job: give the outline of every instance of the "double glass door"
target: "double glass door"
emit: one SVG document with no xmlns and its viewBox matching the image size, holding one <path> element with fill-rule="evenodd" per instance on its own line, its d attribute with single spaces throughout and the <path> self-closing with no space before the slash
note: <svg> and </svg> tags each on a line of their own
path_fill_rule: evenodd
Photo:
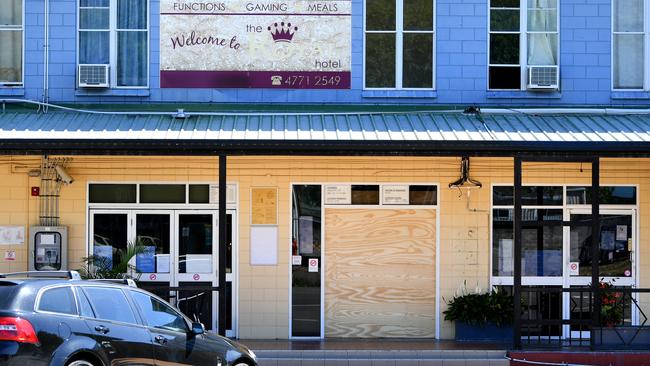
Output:
<svg viewBox="0 0 650 366">
<path fill-rule="evenodd" d="M 139 280 L 139 286 L 155 293 L 175 305 L 189 317 L 204 324 L 208 330 L 217 330 L 218 268 L 218 212 L 214 210 L 90 210 L 90 234 L 93 239 L 90 251 L 108 269 L 127 272 Z M 232 288 L 233 274 L 232 268 L 233 224 L 234 211 L 227 213 L 227 246 L 226 291 L 233 304 Z M 227 315 L 228 333 L 233 336 L 232 310 Z"/>
</svg>

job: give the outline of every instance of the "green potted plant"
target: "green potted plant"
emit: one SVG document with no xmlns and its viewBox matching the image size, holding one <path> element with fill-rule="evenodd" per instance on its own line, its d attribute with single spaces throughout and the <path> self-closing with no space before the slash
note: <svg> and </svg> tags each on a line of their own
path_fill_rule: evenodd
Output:
<svg viewBox="0 0 650 366">
<path fill-rule="evenodd" d="M 443 313 L 446 321 L 454 321 L 456 333 L 455 337 L 456 341 L 475 342 L 510 342 L 513 338 L 512 320 L 514 309 L 514 298 L 501 289 L 496 289 L 484 292 L 479 289 L 472 293 L 464 289 L 448 302 L 448 307 Z"/>
<path fill-rule="evenodd" d="M 140 275 L 136 273 L 135 260 L 137 255 L 142 253 L 146 250 L 146 246 L 142 245 L 139 241 L 127 243 L 126 249 L 113 249 L 114 253 L 113 256 L 117 260 L 98 255 L 94 255 L 83 258 L 82 268 L 77 269 L 83 279 L 124 279 L 128 278 L 138 280 Z"/>
</svg>

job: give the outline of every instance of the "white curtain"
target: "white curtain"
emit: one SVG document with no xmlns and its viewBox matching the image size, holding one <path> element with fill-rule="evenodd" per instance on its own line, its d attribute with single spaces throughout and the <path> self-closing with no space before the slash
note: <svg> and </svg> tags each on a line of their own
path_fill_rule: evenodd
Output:
<svg viewBox="0 0 650 366">
<path fill-rule="evenodd" d="M 79 13 L 80 19 L 79 30 L 79 64 L 110 64 L 110 36 L 109 32 L 110 26 L 109 19 L 110 15 L 109 4 L 109 0 L 81 0 Z M 91 8 L 84 8 L 86 6 Z"/>
<path fill-rule="evenodd" d="M 18 83 L 22 82 L 22 62 L 23 46 L 22 41 L 23 37 L 22 24 L 22 0 L 10 0 L 4 4 L 0 13 L 0 83 Z"/>
<path fill-rule="evenodd" d="M 148 48 L 147 13 L 147 0 L 117 0 L 117 26 L 118 30 L 117 37 L 117 84 L 120 86 L 147 86 Z"/>
<path fill-rule="evenodd" d="M 528 0 L 528 65 L 557 65 L 557 44 L 558 40 L 557 29 L 557 0 Z"/>
<path fill-rule="evenodd" d="M 642 89 L 644 77 L 644 39 L 643 30 L 644 26 L 643 22 L 644 16 L 643 0 L 614 0 L 614 17 L 613 54 L 613 80 L 614 88 L 619 89 Z"/>
</svg>

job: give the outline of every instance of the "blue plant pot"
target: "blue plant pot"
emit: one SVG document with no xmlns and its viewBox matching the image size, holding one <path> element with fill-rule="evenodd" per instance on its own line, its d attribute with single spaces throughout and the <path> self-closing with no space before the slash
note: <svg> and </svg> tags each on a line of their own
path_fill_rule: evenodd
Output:
<svg viewBox="0 0 650 366">
<path fill-rule="evenodd" d="M 455 323 L 455 329 L 456 331 L 455 340 L 461 342 L 481 342 L 504 343 L 511 343 L 513 339 L 513 329 L 512 325 L 504 326 L 497 326 L 491 322 L 483 326 L 470 325 L 464 322 L 456 320 Z"/>
</svg>

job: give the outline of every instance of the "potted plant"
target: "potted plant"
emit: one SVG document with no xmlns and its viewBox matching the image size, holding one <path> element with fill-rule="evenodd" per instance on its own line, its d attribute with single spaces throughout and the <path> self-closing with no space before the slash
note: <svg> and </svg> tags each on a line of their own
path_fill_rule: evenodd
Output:
<svg viewBox="0 0 650 366">
<path fill-rule="evenodd" d="M 456 341 L 473 342 L 510 342 L 513 338 L 512 322 L 514 307 L 514 298 L 501 289 L 496 289 L 483 293 L 478 289 L 473 294 L 464 290 L 448 302 L 448 308 L 443 312 L 446 321 L 454 321 L 456 333 L 455 337 Z"/>
<path fill-rule="evenodd" d="M 135 262 L 136 256 L 142 253 L 146 250 L 146 246 L 142 245 L 139 241 L 127 243 L 126 249 L 111 249 L 115 253 L 108 257 L 96 254 L 88 257 L 83 258 L 82 267 L 77 270 L 83 279 L 124 279 L 128 278 L 138 280 L 140 275 L 136 273 Z M 115 257 L 115 262 L 112 258 Z"/>
</svg>

